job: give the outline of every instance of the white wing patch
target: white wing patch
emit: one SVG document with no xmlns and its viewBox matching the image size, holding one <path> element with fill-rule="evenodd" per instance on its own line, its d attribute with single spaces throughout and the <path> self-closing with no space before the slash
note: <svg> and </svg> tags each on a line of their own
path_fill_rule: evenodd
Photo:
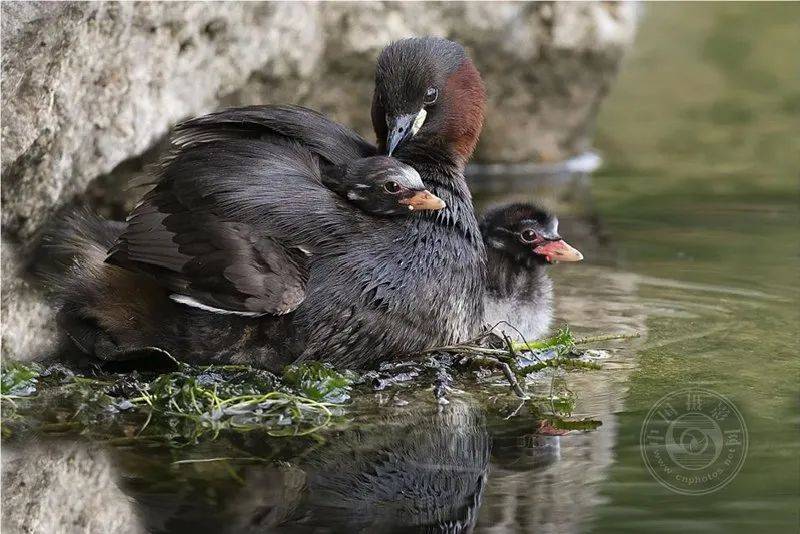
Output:
<svg viewBox="0 0 800 534">
<path fill-rule="evenodd" d="M 258 317 L 266 314 L 262 312 L 246 312 L 222 309 L 213 307 L 202 303 L 188 296 L 176 294 L 171 294 L 170 299 L 181 304 L 219 314 L 228 315 L 235 315 L 251 317 Z"/>
</svg>

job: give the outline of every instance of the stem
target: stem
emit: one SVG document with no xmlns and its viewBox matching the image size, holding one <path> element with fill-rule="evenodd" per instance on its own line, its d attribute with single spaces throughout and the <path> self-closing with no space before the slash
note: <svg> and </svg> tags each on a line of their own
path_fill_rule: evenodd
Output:
<svg viewBox="0 0 800 534">
<path fill-rule="evenodd" d="M 459 354 L 475 354 L 473 353 L 492 355 L 508 355 L 508 351 L 504 349 L 495 349 L 466 344 L 460 344 L 456 345 L 452 345 L 439 347 L 425 350 L 417 354 L 425 354 L 439 352 L 445 352 Z"/>
<path fill-rule="evenodd" d="M 543 341 L 517 342 L 512 342 L 511 347 L 518 351 L 531 351 L 558 346 L 553 344 L 548 340 Z"/>
<path fill-rule="evenodd" d="M 519 384 L 516 377 L 508 364 L 500 361 L 495 358 L 491 357 L 478 356 L 471 359 L 473 362 L 487 364 L 500 369 L 509 383 L 512 389 L 517 396 L 522 399 L 527 399 L 529 398 L 522 389 Z"/>
<path fill-rule="evenodd" d="M 638 338 L 642 335 L 638 332 L 635 332 L 631 334 L 611 334 L 592 336 L 581 338 L 574 340 L 574 344 L 586 344 L 605 341 L 614 340 L 631 339 Z"/>
<path fill-rule="evenodd" d="M 504 362 L 500 362 L 500 367 L 515 393 L 519 398 L 523 399 L 527 399 L 529 398 L 521 388 L 516 378 L 509 365 Z"/>
</svg>

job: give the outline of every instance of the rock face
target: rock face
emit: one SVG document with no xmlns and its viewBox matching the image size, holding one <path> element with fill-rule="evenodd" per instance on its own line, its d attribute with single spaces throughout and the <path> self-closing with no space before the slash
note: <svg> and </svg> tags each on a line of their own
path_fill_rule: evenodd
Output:
<svg viewBox="0 0 800 534">
<path fill-rule="evenodd" d="M 142 534 L 146 532 L 135 506 L 119 487 L 117 470 L 107 451 L 99 447 L 76 442 L 36 442 L 23 446 L 16 444 L 3 444 L 2 479 L 3 502 L 2 507 L 2 528 L 4 532 L 19 534 L 52 533 L 71 533 L 102 534 L 111 532 L 123 534 Z"/>
<path fill-rule="evenodd" d="M 190 115 L 207 112 L 217 106 L 220 96 L 236 90 L 257 68 L 279 75 L 290 73 L 307 74 L 315 63 L 322 43 L 315 37 L 316 19 L 307 15 L 304 5 L 289 3 L 174 4 L 96 3 L 12 3 L 3 5 L 2 152 L 4 228 L 30 235 L 50 209 L 63 198 L 83 190 L 94 177 L 108 172 L 125 159 L 138 155 L 163 136 L 173 123 Z"/>
<path fill-rule="evenodd" d="M 397 2 L 348 4 L 327 3 L 322 6 L 323 39 L 325 43 L 318 62 L 308 78 L 286 82 L 263 71 L 256 72 L 241 89 L 225 100 L 226 104 L 290 101 L 318 109 L 357 129 L 368 138 L 373 138 L 367 105 L 371 98 L 374 61 L 383 46 L 390 41 L 412 35 L 440 35 L 456 40 L 467 47 L 485 81 L 489 100 L 486 123 L 475 159 L 481 162 L 499 162 L 558 161 L 585 151 L 589 147 L 592 122 L 597 108 L 615 75 L 623 54 L 633 41 L 638 15 L 635 3 L 527 2 Z"/>
<path fill-rule="evenodd" d="M 262 103 L 297 103 L 318 109 L 354 127 L 370 138 L 369 111 L 374 61 L 381 48 L 392 40 L 412 35 L 443 35 L 464 43 L 484 77 L 490 99 L 487 123 L 476 158 L 483 162 L 550 161 L 563 159 L 587 149 L 594 113 L 634 35 L 637 19 L 636 4 L 592 3 L 304 3 L 284 2 L 180 3 L 95 3 L 7 2 L 2 4 L 2 214 L 4 267 L 3 294 L 3 354 L 26 358 L 30 338 L 43 339 L 36 331 L 49 320 L 33 292 L 28 298 L 9 253 L 25 257 L 24 247 L 57 208 L 77 198 L 94 180 L 153 147 L 176 121 L 223 106 Z"/>
</svg>

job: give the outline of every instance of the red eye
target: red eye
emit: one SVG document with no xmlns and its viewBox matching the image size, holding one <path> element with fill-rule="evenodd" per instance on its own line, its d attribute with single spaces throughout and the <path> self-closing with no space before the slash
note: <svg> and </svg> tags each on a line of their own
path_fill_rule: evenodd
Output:
<svg viewBox="0 0 800 534">
<path fill-rule="evenodd" d="M 537 240 L 538 235 L 532 230 L 528 229 L 520 232 L 520 237 L 522 241 L 528 243 L 532 243 Z"/>
<path fill-rule="evenodd" d="M 433 87 L 427 89 L 424 100 L 424 105 L 431 105 L 435 103 L 438 97 L 438 90 Z"/>
<path fill-rule="evenodd" d="M 384 184 L 384 188 L 387 192 L 391 194 L 395 194 L 399 192 L 401 188 L 397 182 L 391 181 L 389 181 Z"/>
</svg>

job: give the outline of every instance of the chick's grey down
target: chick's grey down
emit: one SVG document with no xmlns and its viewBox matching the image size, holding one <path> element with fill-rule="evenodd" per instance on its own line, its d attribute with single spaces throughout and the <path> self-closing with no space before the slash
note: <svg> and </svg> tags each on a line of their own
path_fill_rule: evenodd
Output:
<svg viewBox="0 0 800 534">
<path fill-rule="evenodd" d="M 582 260 L 582 254 L 564 241 L 558 233 L 558 218 L 543 208 L 527 203 L 514 203 L 495 207 L 486 212 L 481 222 L 481 227 L 487 250 L 487 286 L 485 294 L 485 321 L 499 332 L 503 332 L 518 341 L 530 341 L 545 337 L 549 332 L 553 319 L 553 284 L 547 272 L 548 265 L 555 261 L 573 262 Z"/>
</svg>

